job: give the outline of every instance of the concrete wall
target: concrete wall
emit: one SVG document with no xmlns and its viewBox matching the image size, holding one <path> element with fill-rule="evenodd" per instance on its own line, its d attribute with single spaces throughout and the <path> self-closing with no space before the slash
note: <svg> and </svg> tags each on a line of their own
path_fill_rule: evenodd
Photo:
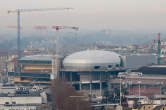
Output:
<svg viewBox="0 0 166 110">
<path fill-rule="evenodd" d="M 15 89 L 16 91 L 15 87 L 5 87 L 7 88 L 3 87 L 0 87 L 0 93 L 15 93 Z"/>
</svg>

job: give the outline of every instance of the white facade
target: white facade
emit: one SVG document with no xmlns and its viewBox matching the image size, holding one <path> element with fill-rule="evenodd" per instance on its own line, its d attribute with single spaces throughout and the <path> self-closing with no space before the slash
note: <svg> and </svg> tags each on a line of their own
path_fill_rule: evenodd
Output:
<svg viewBox="0 0 166 110">
<path fill-rule="evenodd" d="M 4 105 L 7 104 L 5 105 L 10 104 L 42 104 L 42 97 L 38 96 L 40 97 L 35 96 L 37 97 L 31 96 L 33 97 L 28 97 L 24 96 L 26 97 L 0 97 L 0 105 Z"/>
<path fill-rule="evenodd" d="M 36 110 L 37 108 L 37 106 L 33 105 L 26 105 L 28 106 L 24 105 L 21 105 L 9 106 L 0 105 L 0 110 Z"/>
<path fill-rule="evenodd" d="M 15 93 L 16 87 L 15 86 L 3 87 L 5 86 L 0 86 L 0 94 L 12 93 L 13 95 Z"/>
<path fill-rule="evenodd" d="M 6 96 L 1 96 L 0 99 L 0 110 L 36 110 L 37 106 L 41 105 L 43 103 L 42 101 L 42 97 L 40 96 L 8 96 L 4 97 Z"/>
</svg>

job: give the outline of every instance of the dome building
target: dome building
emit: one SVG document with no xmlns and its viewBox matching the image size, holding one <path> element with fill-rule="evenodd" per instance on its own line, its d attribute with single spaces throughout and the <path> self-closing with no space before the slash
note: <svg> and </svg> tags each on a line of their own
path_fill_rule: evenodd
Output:
<svg viewBox="0 0 166 110">
<path fill-rule="evenodd" d="M 63 64 L 64 68 L 71 68 L 75 69 L 82 68 L 86 69 L 87 68 L 95 69 L 104 68 L 108 68 L 119 67 L 121 64 L 121 60 L 120 55 L 117 54 L 113 52 L 101 50 L 87 50 L 85 51 L 77 52 L 68 56 L 64 59 Z"/>
<path fill-rule="evenodd" d="M 49 85 L 51 81 L 51 79 L 53 75 L 58 73 L 58 75 L 56 76 L 65 78 L 67 81 L 72 83 L 74 87 L 78 90 L 85 91 L 83 92 L 88 94 L 86 95 L 97 96 L 102 96 L 104 92 L 103 93 L 103 89 L 107 88 L 109 80 L 111 75 L 116 75 L 120 72 L 124 72 L 125 70 L 123 66 L 124 62 L 121 55 L 118 54 L 114 52 L 101 50 L 86 50 L 84 51 L 76 52 L 65 57 L 58 57 L 58 68 L 58 72 L 57 71 L 56 65 L 56 61 L 52 55 L 34 55 L 22 57 L 22 58 L 18 60 L 18 63 L 20 71 L 18 74 L 18 71 L 14 71 L 8 72 L 9 77 L 10 76 L 9 80 L 10 80 L 12 84 L 19 84 L 26 85 L 30 84 L 41 85 Z"/>
<path fill-rule="evenodd" d="M 104 92 L 103 93 L 103 89 L 107 88 L 108 84 L 107 83 L 109 80 L 111 75 L 115 75 L 119 73 L 124 71 L 123 65 L 123 61 L 120 55 L 114 52 L 101 50 L 84 50 L 86 51 L 82 51 L 74 53 L 70 55 L 66 56 L 62 62 L 62 68 L 60 74 L 60 76 L 65 76 L 68 81 L 72 82 L 73 86 L 74 85 L 77 90 L 81 90 L 88 94 L 89 95 L 94 96 L 102 96 Z"/>
</svg>

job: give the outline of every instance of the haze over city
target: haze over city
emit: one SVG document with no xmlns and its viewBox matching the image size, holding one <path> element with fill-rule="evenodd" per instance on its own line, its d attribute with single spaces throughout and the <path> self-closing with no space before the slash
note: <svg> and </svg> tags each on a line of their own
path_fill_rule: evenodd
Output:
<svg viewBox="0 0 166 110">
<path fill-rule="evenodd" d="M 0 0 L 0 110 L 166 110 L 166 22 L 166 0 L 4 0 Z"/>
<path fill-rule="evenodd" d="M 14 14 L 7 14 L 8 9 L 16 9 L 21 8 L 25 9 L 34 8 L 48 8 L 67 7 L 71 7 L 75 9 L 70 11 L 66 11 L 42 12 L 37 12 L 23 13 L 22 16 L 22 23 L 24 26 L 24 28 L 29 28 L 34 25 L 70 25 L 75 25 L 79 26 L 83 29 L 98 29 L 107 28 L 127 30 L 153 30 L 157 31 L 162 30 L 166 27 L 166 24 L 164 24 L 166 17 L 165 12 L 166 14 L 166 7 L 165 9 L 166 1 L 162 0 L 46 0 L 48 1 L 42 0 L 7 0 L 3 1 L 1 0 L 0 3 L 0 7 L 1 7 L 0 11 L 1 15 L 0 14 L 1 19 L 0 26 L 1 29 L 4 28 L 9 25 L 16 25 L 16 15 Z"/>
</svg>

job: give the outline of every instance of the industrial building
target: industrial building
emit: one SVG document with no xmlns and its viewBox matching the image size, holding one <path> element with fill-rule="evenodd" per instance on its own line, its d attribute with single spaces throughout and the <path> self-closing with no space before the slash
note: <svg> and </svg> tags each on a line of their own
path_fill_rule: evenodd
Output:
<svg viewBox="0 0 166 110">
<path fill-rule="evenodd" d="M 46 99 L 44 96 L 46 95 L 40 95 L 40 93 L 31 94 L 31 93 L 26 94 L 10 93 L 0 93 L 0 110 L 36 110 L 37 108 L 38 107 L 42 105 L 42 104 L 46 104 L 45 98 Z"/>
<path fill-rule="evenodd" d="M 13 63 L 13 64 L 17 64 L 18 62 L 18 67 L 14 66 L 12 66 L 16 68 L 12 69 L 16 71 L 8 72 L 9 78 L 9 82 L 12 84 L 20 84 L 20 83 L 25 85 L 28 84 L 49 84 L 51 71 L 52 70 L 52 66 L 51 62 L 52 60 L 52 56 L 48 55 L 36 55 L 32 56 L 27 56 L 23 57 L 20 59 L 19 59 L 17 63 Z"/>
<path fill-rule="evenodd" d="M 66 77 L 68 81 L 72 82 L 72 83 L 78 91 L 79 90 L 89 93 L 91 94 L 89 95 L 95 95 L 100 96 L 104 93 L 103 92 L 102 90 L 107 88 L 108 84 L 107 83 L 109 80 L 111 75 L 115 75 L 124 70 L 122 63 L 123 65 L 123 62 L 120 55 L 113 52 L 100 50 L 87 50 L 85 51 L 77 52 L 70 55 L 64 58 L 63 63 L 63 68 L 61 72 L 61 76 L 65 76 Z"/>
<path fill-rule="evenodd" d="M 152 104 L 158 105 L 165 104 L 166 98 L 166 91 L 165 93 L 166 87 L 166 75 L 162 74 L 153 73 L 151 74 L 143 74 L 139 72 L 123 72 L 123 73 L 121 76 L 119 73 L 118 77 L 120 78 L 115 78 L 110 80 L 111 91 L 112 90 L 116 90 L 114 89 L 120 88 L 120 83 L 122 86 L 122 88 L 125 92 L 122 93 L 126 99 L 128 104 L 128 105 L 133 107 L 133 105 L 139 102 L 139 103 L 144 104 Z"/>
<path fill-rule="evenodd" d="M 31 87 L 27 87 L 19 86 L 21 87 L 11 86 L 6 86 L 8 85 L 4 86 L 4 84 L 1 88 L 0 93 L 0 110 L 37 110 L 37 108 L 43 105 L 48 105 L 47 102 L 47 97 L 46 92 L 44 92 L 41 88 L 37 86 Z"/>
<path fill-rule="evenodd" d="M 141 67 L 153 64 L 156 64 L 157 62 L 157 56 L 154 54 L 126 54 L 128 55 L 123 55 L 124 63 L 125 61 L 124 67 L 130 69 L 137 69 Z"/>
<path fill-rule="evenodd" d="M 144 73 L 142 74 L 156 75 L 166 75 L 166 71 L 165 73 L 166 69 L 166 65 L 162 64 L 164 65 L 152 65 L 144 66 L 138 69 L 137 71 Z"/>
<path fill-rule="evenodd" d="M 111 75 L 116 75 L 120 72 L 126 71 L 123 67 L 124 61 L 123 63 L 122 57 L 118 54 L 114 52 L 101 50 L 86 50 L 84 51 L 77 52 L 67 56 L 62 59 L 60 59 L 60 64 L 59 77 L 62 77 L 73 84 L 73 85 L 77 90 L 81 90 L 88 94 L 100 96 L 103 94 L 102 90 L 108 87 L 107 82 L 108 82 Z M 38 85 L 46 84 L 50 84 L 50 78 L 52 71 L 52 58 L 54 58 L 50 55 L 43 56 L 39 55 L 35 55 L 37 56 L 30 56 L 22 57 L 22 58 L 18 60 L 19 68 L 20 66 L 20 70 L 18 73 L 17 71 L 13 72 L 9 72 L 10 79 L 11 83 L 16 84 L 40 84 Z"/>
<path fill-rule="evenodd" d="M 9 52 L 5 51 L 0 50 L 0 82 L 5 82 L 6 81 L 7 67 L 7 63 L 8 57 L 9 59 L 8 53 Z"/>
</svg>

